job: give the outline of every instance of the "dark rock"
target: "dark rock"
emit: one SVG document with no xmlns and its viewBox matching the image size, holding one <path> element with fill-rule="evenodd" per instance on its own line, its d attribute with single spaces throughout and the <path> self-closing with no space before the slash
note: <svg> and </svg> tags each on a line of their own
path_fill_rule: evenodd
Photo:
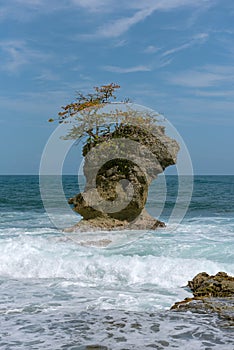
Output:
<svg viewBox="0 0 234 350">
<path fill-rule="evenodd" d="M 87 220 L 94 219 L 98 217 L 102 217 L 104 213 L 100 211 L 95 209 L 94 207 L 90 205 L 90 203 L 94 203 L 98 206 L 95 194 L 95 192 L 89 191 L 84 195 L 82 195 L 82 193 L 77 194 L 74 198 L 70 198 L 68 202 L 69 204 L 73 204 L 75 208 L 75 211 L 79 213 L 83 218 Z"/>
<path fill-rule="evenodd" d="M 224 272 L 219 272 L 215 275 L 209 276 L 205 271 L 196 275 L 193 280 L 188 282 L 188 286 L 193 293 L 194 297 L 187 298 L 180 302 L 176 302 L 171 308 L 171 310 L 184 311 L 188 310 L 194 312 L 202 313 L 213 312 L 217 313 L 220 317 L 225 319 L 231 322 L 230 324 L 234 325 L 234 277 L 230 276 Z"/>
<path fill-rule="evenodd" d="M 196 297 L 200 296 L 203 297 L 229 297 L 234 296 L 234 277 L 228 276 L 227 273 L 223 272 L 219 272 L 214 276 L 209 276 L 207 273 L 203 272 L 204 273 L 200 273 L 193 278 L 193 280 L 188 282 L 188 285 L 191 290 Z"/>
<path fill-rule="evenodd" d="M 195 297 L 191 298 L 187 298 L 180 302 L 175 303 L 171 308 L 171 310 L 178 311 L 188 311 L 198 313 L 200 314 L 215 313 L 222 319 L 228 321 L 228 325 L 234 326 L 234 297 L 220 298 L 210 298 Z"/>
</svg>

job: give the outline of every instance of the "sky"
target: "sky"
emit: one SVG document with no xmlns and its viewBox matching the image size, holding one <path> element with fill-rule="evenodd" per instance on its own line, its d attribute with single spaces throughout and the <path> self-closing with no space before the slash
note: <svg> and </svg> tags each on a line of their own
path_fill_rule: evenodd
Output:
<svg viewBox="0 0 234 350">
<path fill-rule="evenodd" d="M 48 123 L 48 119 L 56 116 L 62 106 L 74 100 L 77 91 L 88 92 L 95 86 L 114 82 L 120 84 L 119 98 L 129 97 L 134 102 L 146 106 L 164 114 L 177 130 L 183 139 L 190 153 L 195 174 L 234 174 L 234 1 L 227 0 L 91 0 L 0 0 L 0 151 L 1 155 L 0 174 L 38 174 L 41 155 L 48 139 L 57 126 L 57 123 Z M 74 173 L 74 168 L 72 162 L 67 161 L 66 173 Z"/>
</svg>

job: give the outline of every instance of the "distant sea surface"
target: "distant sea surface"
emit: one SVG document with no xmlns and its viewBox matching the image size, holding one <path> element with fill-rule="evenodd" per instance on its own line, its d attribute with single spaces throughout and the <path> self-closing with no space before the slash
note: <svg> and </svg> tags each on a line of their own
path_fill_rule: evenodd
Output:
<svg viewBox="0 0 234 350">
<path fill-rule="evenodd" d="M 216 274 L 219 270 L 234 275 L 234 176 L 195 176 L 193 197 L 186 215 L 181 223 L 174 227 L 172 222 L 164 229 L 153 231 L 106 233 L 115 243 L 105 248 L 90 246 L 82 246 L 65 236 L 50 220 L 43 206 L 40 195 L 38 176 L 0 176 L 0 350 L 59 349 L 83 350 L 88 349 L 131 349 L 234 350 L 233 327 L 228 326 L 224 320 L 220 319 L 214 314 L 202 314 L 187 312 L 179 312 L 168 311 L 174 303 L 192 295 L 186 287 L 187 282 L 200 272 L 205 271 L 210 274 Z M 167 223 L 175 203 L 178 186 L 177 176 L 167 176 L 166 181 L 167 192 L 166 203 L 159 218 Z M 155 208 L 160 205 L 160 177 L 151 187 L 147 208 L 151 214 L 155 214 Z M 77 176 L 63 176 L 64 189 L 67 199 L 78 192 Z M 74 224 L 68 214 L 64 214 L 58 204 L 57 214 L 64 227 Z M 98 233 L 93 233 L 93 238 L 97 237 Z M 81 218 L 77 214 L 77 221 Z"/>
</svg>

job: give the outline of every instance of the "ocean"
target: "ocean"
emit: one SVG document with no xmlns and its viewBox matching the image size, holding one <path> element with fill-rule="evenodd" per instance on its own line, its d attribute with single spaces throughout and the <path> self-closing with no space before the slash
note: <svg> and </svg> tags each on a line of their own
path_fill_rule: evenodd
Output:
<svg viewBox="0 0 234 350">
<path fill-rule="evenodd" d="M 210 274 L 215 274 L 221 270 L 234 276 L 234 176 L 195 176 L 193 195 L 185 217 L 178 225 L 168 220 L 172 213 L 178 191 L 178 178 L 174 176 L 166 176 L 167 195 L 160 194 L 160 178 L 153 183 L 147 204 L 148 210 L 153 216 L 156 212 L 164 195 L 165 203 L 160 213 L 160 219 L 168 223 L 167 227 L 156 231 L 87 233 L 96 239 L 102 234 L 114 242 L 106 247 L 89 246 L 81 245 L 54 226 L 43 206 L 40 193 L 38 176 L 0 176 L 0 350 L 54 349 L 86 350 L 97 349 L 147 349 L 234 350 L 233 328 L 215 314 L 170 311 L 170 307 L 176 302 L 192 295 L 185 284 L 198 273 L 204 271 Z M 63 211 L 55 199 L 53 211 L 64 228 L 74 224 L 74 215 Z M 77 176 L 63 176 L 63 186 L 67 199 L 78 192 Z M 77 214 L 77 221 L 81 218 Z"/>
</svg>

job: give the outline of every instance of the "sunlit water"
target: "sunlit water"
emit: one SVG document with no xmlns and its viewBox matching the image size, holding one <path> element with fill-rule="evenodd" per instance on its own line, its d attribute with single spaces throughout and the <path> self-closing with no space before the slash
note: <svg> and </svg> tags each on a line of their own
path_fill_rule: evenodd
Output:
<svg viewBox="0 0 234 350">
<path fill-rule="evenodd" d="M 113 241 L 108 247 L 82 246 L 67 237 L 50 222 L 41 202 L 37 176 L 8 177 L 0 176 L 0 208 L 1 212 L 0 235 L 0 349 L 131 349 L 217 349 L 230 350 L 234 348 L 233 329 L 215 315 L 210 314 L 180 313 L 169 311 L 173 303 L 191 295 L 185 284 L 199 272 L 205 271 L 212 275 L 221 270 L 234 275 L 233 251 L 234 217 L 234 177 L 230 176 L 207 177 L 209 176 L 196 177 L 193 198 L 186 217 L 180 225 L 173 227 L 173 223 L 166 228 L 156 231 L 90 233 L 95 240 L 103 236 Z M 160 218 L 167 222 L 173 207 L 177 189 L 177 177 L 167 177 L 168 192 L 166 204 Z M 153 213 L 160 200 L 160 188 L 157 184 L 159 178 L 152 187 L 147 205 L 149 212 Z M 77 192 L 76 177 L 68 176 L 64 178 L 64 187 L 68 198 Z M 58 207 L 58 217 L 65 227 L 71 225 L 71 217 L 60 212 Z"/>
</svg>

